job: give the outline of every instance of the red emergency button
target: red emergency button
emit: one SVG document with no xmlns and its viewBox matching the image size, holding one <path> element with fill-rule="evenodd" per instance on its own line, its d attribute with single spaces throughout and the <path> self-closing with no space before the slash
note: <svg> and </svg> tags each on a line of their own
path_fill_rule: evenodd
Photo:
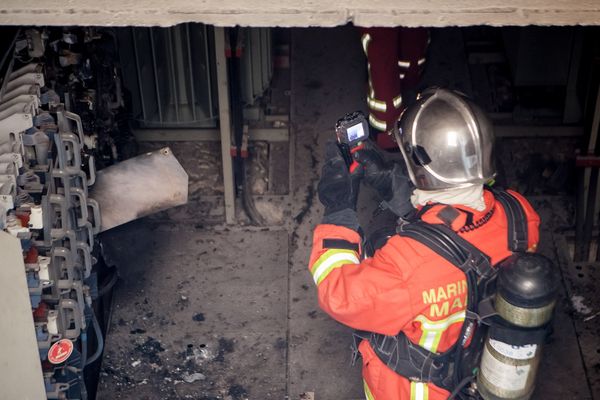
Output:
<svg viewBox="0 0 600 400">
<path fill-rule="evenodd" d="M 73 351 L 73 342 L 68 339 L 63 339 L 54 343 L 50 348 L 48 352 L 48 361 L 53 364 L 59 364 L 64 362 L 69 358 Z"/>
</svg>

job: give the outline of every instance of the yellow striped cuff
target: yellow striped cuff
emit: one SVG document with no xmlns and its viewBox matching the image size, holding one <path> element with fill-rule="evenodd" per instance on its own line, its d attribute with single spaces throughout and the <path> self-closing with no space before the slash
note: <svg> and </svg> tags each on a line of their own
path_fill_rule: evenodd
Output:
<svg viewBox="0 0 600 400">
<path fill-rule="evenodd" d="M 367 97 L 367 101 L 370 109 L 377 111 L 384 112 L 386 112 L 387 109 L 386 102 L 378 100 L 372 97 Z"/>
<path fill-rule="evenodd" d="M 329 249 L 319 257 L 311 269 L 314 281 L 318 285 L 335 269 L 347 264 L 358 264 L 360 263 L 357 252 L 351 250 L 341 249 Z"/>
</svg>

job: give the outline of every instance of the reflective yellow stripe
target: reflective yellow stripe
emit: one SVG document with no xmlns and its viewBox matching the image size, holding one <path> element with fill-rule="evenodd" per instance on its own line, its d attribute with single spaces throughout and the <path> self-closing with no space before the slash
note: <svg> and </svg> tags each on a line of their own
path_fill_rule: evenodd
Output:
<svg viewBox="0 0 600 400">
<path fill-rule="evenodd" d="M 402 103 L 402 97 L 403 96 L 399 95 L 393 99 L 393 107 L 397 109 L 401 107 Z"/>
<path fill-rule="evenodd" d="M 420 382 L 415 382 L 411 381 L 410 383 L 410 387 L 411 391 L 410 398 L 412 400 L 428 400 L 429 396 L 429 389 L 426 383 Z"/>
<path fill-rule="evenodd" d="M 383 101 L 381 101 L 371 97 L 367 97 L 367 101 L 370 108 L 371 109 L 377 111 L 386 112 L 387 106 L 386 108 L 386 103 Z"/>
<path fill-rule="evenodd" d="M 442 335 L 444 331 L 428 330 L 423 330 L 423 332 L 419 342 L 420 346 L 432 352 L 436 352 Z"/>
<path fill-rule="evenodd" d="M 366 33 L 365 35 L 364 33 L 361 39 L 363 50 L 366 56 L 368 56 L 368 46 L 371 40 L 371 37 L 369 33 Z"/>
<path fill-rule="evenodd" d="M 398 66 L 401 68 L 406 69 L 410 68 L 410 61 L 398 61 Z"/>
<path fill-rule="evenodd" d="M 432 352 L 437 352 L 438 347 L 443 333 L 452 325 L 459 322 L 463 322 L 465 318 L 466 313 L 464 310 L 453 314 L 442 320 L 436 321 L 431 321 L 421 314 L 414 319 L 421 323 L 422 335 L 419 341 L 420 346 Z"/>
<path fill-rule="evenodd" d="M 426 58 L 421 58 L 420 60 L 419 58 L 417 65 L 418 63 L 418 67 L 419 66 L 423 65 L 426 61 Z"/>
<path fill-rule="evenodd" d="M 402 73 L 398 76 L 400 76 L 400 79 L 404 79 L 405 78 L 405 74 Z"/>
<path fill-rule="evenodd" d="M 321 283 L 321 281 L 327 277 L 331 271 L 344 265 L 349 264 L 359 264 L 358 254 L 355 251 L 342 249 L 332 249 L 328 250 L 320 256 L 312 267 L 312 273 L 314 281 L 317 285 Z"/>
<path fill-rule="evenodd" d="M 375 398 L 372 394 L 365 380 L 363 378 L 363 384 L 366 400 L 375 400 Z"/>
<path fill-rule="evenodd" d="M 379 130 L 384 132 L 388 129 L 386 127 L 386 122 L 379 120 L 371 114 L 369 114 L 369 121 L 370 125 Z"/>
</svg>

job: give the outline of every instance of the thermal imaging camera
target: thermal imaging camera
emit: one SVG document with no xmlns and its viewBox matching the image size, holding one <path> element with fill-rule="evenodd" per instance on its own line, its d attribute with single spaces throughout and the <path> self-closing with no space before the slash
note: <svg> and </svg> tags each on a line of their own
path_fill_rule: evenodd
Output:
<svg viewBox="0 0 600 400">
<path fill-rule="evenodd" d="M 369 128 L 367 120 L 364 114 L 359 111 L 354 111 L 356 112 L 349 113 L 337 121 L 335 128 L 338 145 L 346 163 L 351 172 L 359 165 L 352 159 L 352 153 L 362 148 L 362 142 L 369 138 Z"/>
</svg>

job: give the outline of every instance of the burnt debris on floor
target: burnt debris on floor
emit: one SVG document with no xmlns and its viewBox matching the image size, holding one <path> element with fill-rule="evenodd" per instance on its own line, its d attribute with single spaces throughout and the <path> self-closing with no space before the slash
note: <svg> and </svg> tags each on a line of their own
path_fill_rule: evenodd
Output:
<svg viewBox="0 0 600 400">
<path fill-rule="evenodd" d="M 112 233 L 105 239 L 106 251 L 124 261 L 119 285 L 102 371 L 98 399 L 162 399 L 175 398 L 198 399 L 282 399 L 285 392 L 285 369 L 286 341 L 287 233 L 280 230 L 257 231 L 252 233 L 237 231 L 190 230 L 185 227 L 153 225 L 152 221 L 143 220 Z"/>
</svg>

